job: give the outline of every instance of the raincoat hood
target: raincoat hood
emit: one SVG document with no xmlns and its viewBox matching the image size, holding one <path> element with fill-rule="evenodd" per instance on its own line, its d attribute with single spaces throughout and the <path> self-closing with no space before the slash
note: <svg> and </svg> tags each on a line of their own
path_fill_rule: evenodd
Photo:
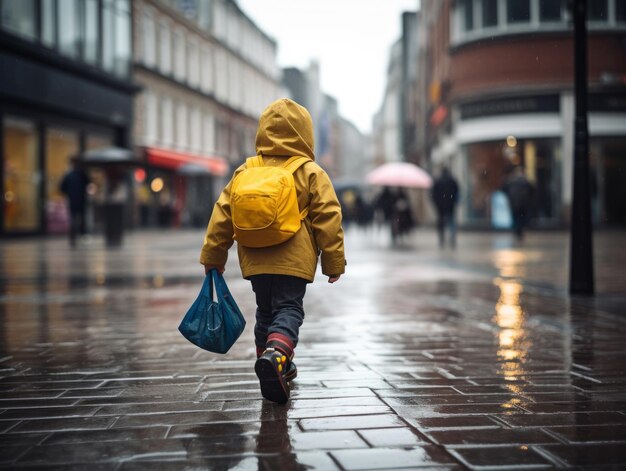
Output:
<svg viewBox="0 0 626 471">
<path fill-rule="evenodd" d="M 289 99 L 284 98 L 271 103 L 263 112 L 260 117 L 256 137 L 256 147 L 257 155 L 270 156 L 305 156 L 315 161 L 314 150 L 314 139 L 312 118 L 306 108 Z"/>
</svg>

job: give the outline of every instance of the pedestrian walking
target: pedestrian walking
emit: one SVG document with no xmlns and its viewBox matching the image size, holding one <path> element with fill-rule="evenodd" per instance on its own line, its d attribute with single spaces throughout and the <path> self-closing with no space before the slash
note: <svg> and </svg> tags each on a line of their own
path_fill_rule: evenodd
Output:
<svg viewBox="0 0 626 471">
<path fill-rule="evenodd" d="M 409 233 L 415 227 L 415 222 L 409 198 L 406 192 L 403 188 L 397 188 L 395 193 L 391 210 L 391 228 L 391 234 L 392 244 L 396 245 L 399 238 Z"/>
<path fill-rule="evenodd" d="M 235 239 L 243 278 L 250 280 L 257 304 L 254 332 L 257 358 L 255 366 L 263 397 L 276 403 L 285 403 L 289 397 L 288 383 L 297 376 L 297 368 L 293 361 L 295 349 L 298 343 L 299 331 L 304 319 L 303 301 L 307 284 L 313 282 L 320 253 L 322 273 L 328 276 L 328 283 L 335 283 L 345 271 L 345 260 L 341 208 L 329 177 L 315 161 L 312 118 L 306 108 L 289 99 L 280 99 L 270 104 L 260 116 L 256 137 L 256 157 L 251 157 L 237 169 L 216 203 L 208 225 L 200 258 L 206 272 L 213 268 L 224 271 L 229 249 Z M 269 175 L 278 172 L 278 168 L 293 175 L 296 209 L 301 225 L 290 234 L 271 234 L 271 222 L 261 221 L 262 210 L 271 198 L 267 195 L 260 197 L 258 192 L 251 197 L 249 207 L 245 208 L 246 190 L 269 181 Z M 249 237 L 250 231 L 243 231 L 243 227 L 255 223 L 266 228 L 256 237 Z M 264 242 L 275 236 L 288 237 L 283 242 Z M 255 180 L 250 176 L 262 173 L 268 177 Z M 250 210 L 249 221 L 245 218 L 246 209 Z"/>
<path fill-rule="evenodd" d="M 534 187 L 529 181 L 524 174 L 523 168 L 519 166 L 513 170 L 512 175 L 503 187 L 503 191 L 507 196 L 511 212 L 513 224 L 513 230 L 517 240 L 522 241 L 525 229 L 527 225 L 532 207 L 532 203 L 534 196 Z"/>
<path fill-rule="evenodd" d="M 447 167 L 443 167 L 440 175 L 434 182 L 431 192 L 431 196 L 437 212 L 437 225 L 440 249 L 445 247 L 445 233 L 448 231 L 450 248 L 454 248 L 456 244 L 456 233 L 455 210 L 459 195 L 459 191 L 458 184 Z"/>
<path fill-rule="evenodd" d="M 63 177 L 59 186 L 60 192 L 66 195 L 67 203 L 70 215 L 69 242 L 71 247 L 75 247 L 77 236 L 86 234 L 86 219 L 85 214 L 87 202 L 87 190 L 90 180 L 86 172 L 82 167 L 77 157 L 73 157 L 70 162 L 72 167 Z"/>
<path fill-rule="evenodd" d="M 376 218 L 381 225 L 390 223 L 392 215 L 393 208 L 396 198 L 390 187 L 384 187 L 380 193 L 376 198 L 374 202 L 374 209 L 376 214 Z"/>
</svg>

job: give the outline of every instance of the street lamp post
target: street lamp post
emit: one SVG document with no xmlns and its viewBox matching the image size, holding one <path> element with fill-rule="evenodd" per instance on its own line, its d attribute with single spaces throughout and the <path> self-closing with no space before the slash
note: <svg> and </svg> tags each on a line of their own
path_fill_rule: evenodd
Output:
<svg viewBox="0 0 626 471">
<path fill-rule="evenodd" d="M 589 161 L 588 148 L 587 88 L 587 31 L 586 26 L 587 0 L 570 0 L 569 4 L 573 15 L 574 31 L 575 103 L 575 136 L 573 178 L 573 196 L 571 218 L 570 275 L 569 294 L 594 295 L 593 247 L 591 219 Z"/>
</svg>

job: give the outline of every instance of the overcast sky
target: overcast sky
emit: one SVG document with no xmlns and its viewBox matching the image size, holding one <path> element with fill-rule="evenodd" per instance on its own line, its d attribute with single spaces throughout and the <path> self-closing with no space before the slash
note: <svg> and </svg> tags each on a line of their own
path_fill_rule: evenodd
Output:
<svg viewBox="0 0 626 471">
<path fill-rule="evenodd" d="M 382 103 L 390 47 L 401 35 L 401 12 L 406 11 L 416 11 L 420 0 L 236 0 L 240 7 L 261 29 L 278 42 L 278 63 L 280 67 L 294 66 L 305 70 L 314 58 L 320 62 L 321 86 L 323 91 L 338 100 L 340 114 L 352 122 L 363 132 L 370 132 L 372 117 Z"/>
</svg>

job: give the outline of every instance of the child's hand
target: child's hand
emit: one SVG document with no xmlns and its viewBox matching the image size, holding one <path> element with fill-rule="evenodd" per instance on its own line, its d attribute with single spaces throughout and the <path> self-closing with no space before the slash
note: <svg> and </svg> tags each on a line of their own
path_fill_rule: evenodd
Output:
<svg viewBox="0 0 626 471">
<path fill-rule="evenodd" d="M 208 274 L 211 269 L 215 269 L 221 274 L 223 274 L 225 270 L 225 267 L 223 266 L 209 265 L 204 265 L 205 271 L 205 275 L 209 275 Z"/>
<path fill-rule="evenodd" d="M 341 275 L 330 275 L 328 279 L 328 283 L 334 283 L 339 280 L 339 279 Z"/>
</svg>

